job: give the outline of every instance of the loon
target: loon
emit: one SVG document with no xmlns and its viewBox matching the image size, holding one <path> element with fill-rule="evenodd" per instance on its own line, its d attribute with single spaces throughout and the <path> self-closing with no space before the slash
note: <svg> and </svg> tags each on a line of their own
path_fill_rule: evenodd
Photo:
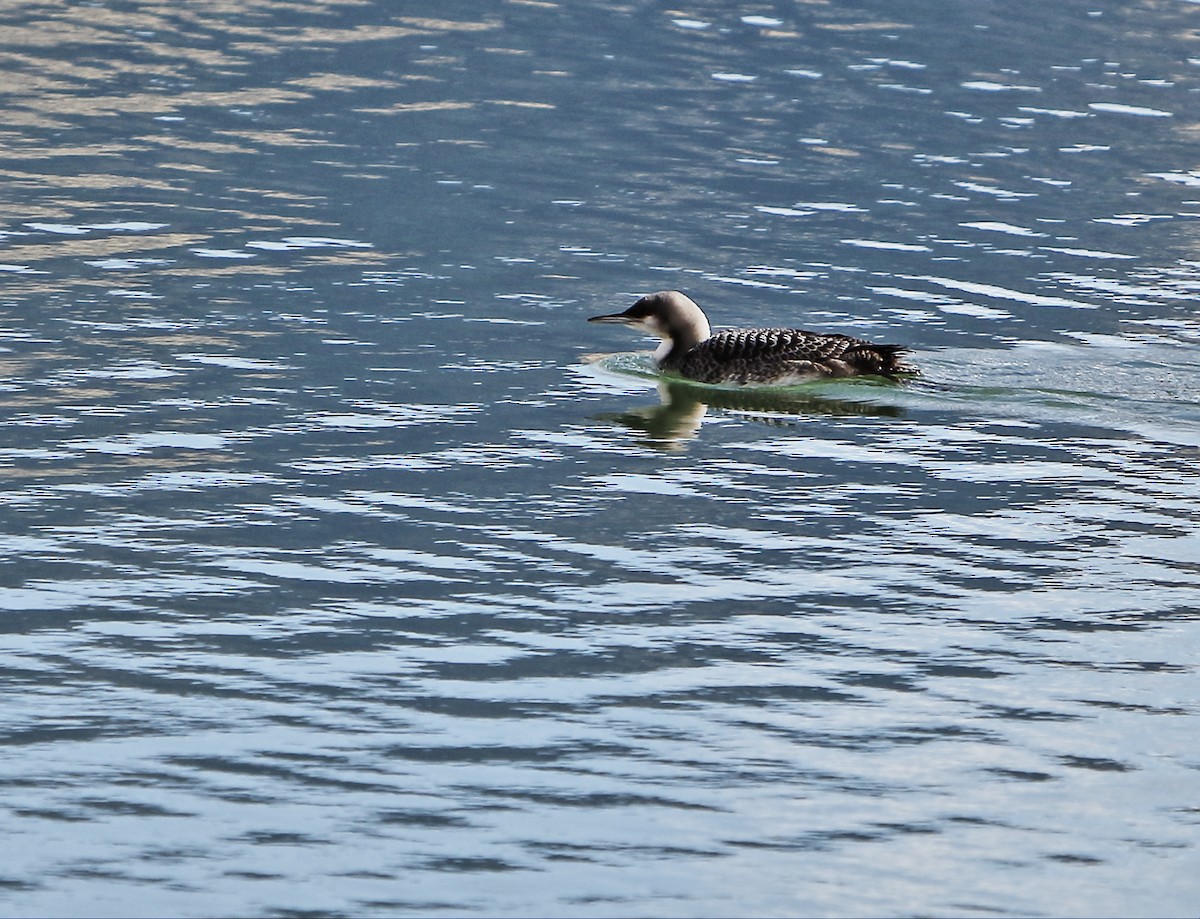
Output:
<svg viewBox="0 0 1200 919">
<path fill-rule="evenodd" d="M 796 329 L 778 328 L 726 330 L 712 335 L 706 315 L 694 301 L 679 291 L 660 291 L 643 297 L 622 313 L 591 317 L 588 322 L 619 323 L 641 330 L 663 340 L 653 355 L 658 368 L 696 382 L 747 384 L 787 385 L 826 378 L 872 375 L 890 378 L 918 373 L 918 369 L 900 358 L 907 348 L 892 344 L 877 344 L 840 334 L 824 334 Z"/>
</svg>

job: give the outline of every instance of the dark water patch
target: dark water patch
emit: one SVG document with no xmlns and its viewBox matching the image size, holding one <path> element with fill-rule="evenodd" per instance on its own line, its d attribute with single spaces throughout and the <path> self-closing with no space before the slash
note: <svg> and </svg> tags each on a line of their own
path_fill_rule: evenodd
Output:
<svg viewBox="0 0 1200 919">
<path fill-rule="evenodd" d="M 1059 756 L 1059 761 L 1064 765 L 1079 768 L 1106 772 L 1123 772 L 1130 771 L 1133 767 L 1115 760 L 1099 757 L 1071 756 Z"/>
<path fill-rule="evenodd" d="M 1051 774 L 1042 772 L 1000 768 L 993 768 L 986 771 L 1002 778 L 1031 783 L 1037 783 L 1056 780 L 1058 777 Z"/>
<path fill-rule="evenodd" d="M 181 812 L 176 812 L 148 802 L 112 799 L 84 798 L 77 801 L 77 806 L 98 815 L 109 816 L 162 817 L 186 817 L 194 815 Z"/>
<path fill-rule="evenodd" d="M 381 814 L 378 819 L 381 824 L 396 824 L 415 827 L 442 828 L 458 827 L 463 829 L 471 826 L 470 822 L 458 815 L 452 814 L 410 811 L 396 811 Z"/>
<path fill-rule="evenodd" d="M 345 791 L 371 791 L 381 787 L 372 783 L 354 780 L 333 775 L 319 775 L 310 770 L 305 771 L 287 768 L 257 759 L 251 762 L 235 761 L 221 757 L 175 756 L 168 759 L 171 764 L 186 768 L 199 775 L 269 776 L 285 782 L 314 787 L 339 789 Z"/>
<path fill-rule="evenodd" d="M 1085 866 L 1091 866 L 1103 864 L 1104 860 L 1092 856 L 1070 853 L 1055 853 L 1044 856 L 1048 859 L 1065 864 Z"/>
<path fill-rule="evenodd" d="M 520 866 L 497 859 L 458 857 L 449 857 L 431 860 L 423 866 L 434 871 L 457 873 L 493 872 L 527 870 Z"/>
</svg>

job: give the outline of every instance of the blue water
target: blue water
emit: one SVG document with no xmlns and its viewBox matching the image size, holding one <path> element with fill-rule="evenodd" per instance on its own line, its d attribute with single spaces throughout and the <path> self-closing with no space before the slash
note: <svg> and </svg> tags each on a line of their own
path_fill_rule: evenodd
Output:
<svg viewBox="0 0 1200 919">
<path fill-rule="evenodd" d="M 1186 2 L 691 3 L 417 2 L 44 2 L 1 10 L 0 469 L 4 714 L 0 745 L 0 913 L 36 916 L 1195 916 L 1199 902 L 1200 390 L 1199 5 Z M 662 288 L 686 290 L 720 327 L 795 325 L 909 345 L 923 376 L 910 382 L 833 381 L 768 395 L 660 384 L 636 335 L 583 321 Z"/>
</svg>

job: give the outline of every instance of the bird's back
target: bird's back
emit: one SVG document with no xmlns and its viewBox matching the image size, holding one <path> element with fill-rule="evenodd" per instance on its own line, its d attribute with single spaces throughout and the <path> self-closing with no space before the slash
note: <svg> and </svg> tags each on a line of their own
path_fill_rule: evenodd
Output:
<svg viewBox="0 0 1200 919">
<path fill-rule="evenodd" d="M 889 377 L 915 371 L 901 360 L 902 346 L 872 343 L 841 334 L 824 334 L 796 329 L 772 328 L 768 329 L 743 329 L 723 331 L 700 342 L 665 369 L 672 370 L 689 379 L 707 383 L 789 383 L 821 378 L 863 375 L 877 375 Z"/>
</svg>

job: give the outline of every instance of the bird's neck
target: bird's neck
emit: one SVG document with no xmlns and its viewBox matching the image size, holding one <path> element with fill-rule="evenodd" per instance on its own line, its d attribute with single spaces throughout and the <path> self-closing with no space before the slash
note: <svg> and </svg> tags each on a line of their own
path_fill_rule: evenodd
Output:
<svg viewBox="0 0 1200 919">
<path fill-rule="evenodd" d="M 664 339 L 654 353 L 654 358 L 659 367 L 666 369 L 673 369 L 681 363 L 683 358 L 700 340 L 691 338 Z"/>
<path fill-rule="evenodd" d="M 683 356 L 713 333 L 708 324 L 708 320 L 701 314 L 700 318 L 688 323 L 672 323 L 659 331 L 663 341 L 654 353 L 654 359 L 664 370 L 673 370 L 683 362 Z"/>
</svg>

